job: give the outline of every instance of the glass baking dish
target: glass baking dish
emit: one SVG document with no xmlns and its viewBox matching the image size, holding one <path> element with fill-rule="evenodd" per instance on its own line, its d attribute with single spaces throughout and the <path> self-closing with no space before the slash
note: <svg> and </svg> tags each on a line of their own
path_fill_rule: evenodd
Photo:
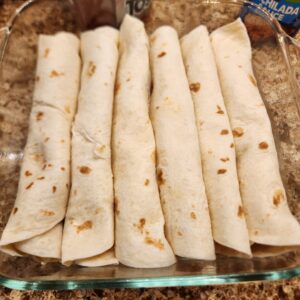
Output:
<svg viewBox="0 0 300 300">
<path fill-rule="evenodd" d="M 56 263 L 41 264 L 33 259 L 26 257 L 10 257 L 0 252 L 0 284 L 13 289 L 75 289 L 80 288 L 181 286 L 217 284 L 258 280 L 276 280 L 300 275 L 300 252 L 293 251 L 284 254 L 265 258 L 244 259 L 220 256 L 213 262 L 181 259 L 171 267 L 159 269 L 133 269 L 121 265 L 95 268 L 86 268 L 74 266 L 66 267 Z M 0 96 L 0 234 L 5 225 L 14 202 L 17 190 L 19 170 L 22 159 L 23 148 L 26 140 L 35 73 L 37 42 L 39 33 L 50 34 L 63 30 L 79 33 L 75 14 L 69 1 L 51 0 L 32 1 L 16 13 L 0 32 L 1 41 L 0 54 L 3 59 L 1 65 Z M 286 187 L 290 208 L 300 222 L 300 155 L 299 78 L 300 74 L 299 43 L 285 34 L 275 20 L 265 12 L 258 9 L 250 14 L 252 18 L 256 16 L 255 27 L 247 26 L 252 43 L 254 71 L 271 120 L 280 162 L 281 173 Z M 165 24 L 173 25 L 181 36 L 200 24 L 206 24 L 210 31 L 234 20 L 238 17 L 245 2 L 238 0 L 215 1 L 191 0 L 153 0 L 153 4 L 148 15 L 144 19 L 148 32 L 152 32 L 156 27 Z"/>
</svg>

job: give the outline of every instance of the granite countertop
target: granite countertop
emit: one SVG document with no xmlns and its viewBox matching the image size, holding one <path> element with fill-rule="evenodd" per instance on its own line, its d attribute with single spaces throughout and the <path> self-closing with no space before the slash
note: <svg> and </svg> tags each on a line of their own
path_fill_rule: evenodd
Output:
<svg viewBox="0 0 300 300">
<path fill-rule="evenodd" d="M 57 299 L 300 299 L 300 278 L 295 278 L 291 280 L 268 282 L 255 282 L 230 285 L 207 286 L 201 287 L 184 287 L 166 288 L 144 289 L 102 289 L 94 290 L 90 289 L 71 291 L 22 291 L 12 290 L 0 287 L 0 299 Z M 16 7 L 21 4 L 25 0 L 0 0 L 0 27 L 3 26 Z"/>
</svg>

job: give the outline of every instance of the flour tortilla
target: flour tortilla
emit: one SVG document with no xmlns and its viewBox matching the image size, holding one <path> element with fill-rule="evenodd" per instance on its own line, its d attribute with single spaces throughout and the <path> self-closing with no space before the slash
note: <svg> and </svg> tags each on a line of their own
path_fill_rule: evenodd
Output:
<svg viewBox="0 0 300 300">
<path fill-rule="evenodd" d="M 113 247 L 114 239 L 113 183 L 111 165 L 111 136 L 112 114 L 115 78 L 118 60 L 118 49 L 119 31 L 109 27 L 102 27 L 95 30 L 86 32 L 81 35 L 81 51 L 83 63 L 78 108 L 73 127 L 72 146 L 72 187 L 65 221 L 62 248 L 62 262 L 67 265 L 74 261 L 79 264 L 98 266 L 108 263 L 106 259 L 101 258 L 101 254 Z"/>
<path fill-rule="evenodd" d="M 235 139 L 238 172 L 241 193 L 252 243 L 257 243 L 272 246 L 292 246 L 300 244 L 300 226 L 289 210 L 285 192 L 280 175 L 277 155 L 271 127 L 267 112 L 257 86 L 253 73 L 251 62 L 251 47 L 247 31 L 242 21 L 239 19 L 234 22 L 215 30 L 211 36 L 215 56 L 226 106 Z"/>
<path fill-rule="evenodd" d="M 171 265 L 175 262 L 175 257 L 164 235 L 164 219 L 161 206 L 155 172 L 155 144 L 153 131 L 148 113 L 150 82 L 148 39 L 142 22 L 137 19 L 126 15 L 120 30 L 120 60 L 116 87 L 113 133 L 113 160 L 116 224 L 116 255 L 118 260 L 125 265 L 133 267 L 144 268 L 164 267 Z"/>
<path fill-rule="evenodd" d="M 217 73 L 215 62 L 207 28 L 204 26 L 200 26 L 182 38 L 181 43 L 183 56 L 195 109 L 196 117 L 203 169 L 203 174 L 209 206 L 214 240 L 219 244 L 251 257 L 251 252 L 247 227 L 240 194 L 236 166 L 236 162 L 235 149 L 229 146 L 234 142 L 233 137 L 223 99 Z"/>
<path fill-rule="evenodd" d="M 156 30 L 151 38 L 151 65 L 153 73 L 153 91 L 151 105 L 151 117 L 154 129 L 157 147 L 157 173 L 160 186 L 160 192 L 166 223 L 167 236 L 176 255 L 191 258 L 213 260 L 215 256 L 208 206 L 202 174 L 200 152 L 192 99 L 184 67 L 177 33 L 172 27 L 164 26 Z"/>
<path fill-rule="evenodd" d="M 79 42 L 75 35 L 68 33 L 59 33 L 53 36 L 41 35 L 39 39 L 36 79 L 28 137 L 21 169 L 18 192 L 14 207 L 1 239 L 1 250 L 12 255 L 18 255 L 29 254 L 47 258 L 61 258 L 61 236 L 62 226 L 58 224 L 64 219 L 69 190 L 70 180 L 70 131 L 76 105 L 80 73 Z M 42 249 L 38 249 L 36 245 L 44 245 Z"/>
</svg>

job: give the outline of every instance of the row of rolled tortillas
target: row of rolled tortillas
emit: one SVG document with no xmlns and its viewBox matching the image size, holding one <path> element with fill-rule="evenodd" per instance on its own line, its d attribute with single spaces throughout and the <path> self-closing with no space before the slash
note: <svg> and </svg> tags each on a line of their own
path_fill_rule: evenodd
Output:
<svg viewBox="0 0 300 300">
<path fill-rule="evenodd" d="M 250 41 L 243 23 L 239 20 L 215 30 L 210 37 L 205 26 L 199 26 L 179 41 L 176 31 L 168 26 L 159 27 L 152 35 L 149 41 L 142 22 L 126 15 L 120 30 L 104 27 L 81 34 L 81 43 L 73 34 L 61 33 L 54 36 L 41 36 L 39 41 L 37 75 L 28 136 L 16 202 L 0 242 L 1 250 L 14 256 L 28 254 L 42 258 L 60 259 L 67 265 L 74 263 L 85 266 L 100 266 L 120 262 L 131 267 L 161 267 L 173 264 L 176 260 L 174 255 L 198 259 L 215 259 L 214 240 L 219 252 L 251 257 L 250 242 L 273 246 L 299 246 L 300 230 L 298 222 L 290 213 L 279 172 L 277 156 L 269 120 L 252 72 Z M 150 96 L 151 76 L 154 90 Z M 80 69 L 79 47 L 83 64 Z M 239 77 L 239 85 L 234 84 Z"/>
</svg>

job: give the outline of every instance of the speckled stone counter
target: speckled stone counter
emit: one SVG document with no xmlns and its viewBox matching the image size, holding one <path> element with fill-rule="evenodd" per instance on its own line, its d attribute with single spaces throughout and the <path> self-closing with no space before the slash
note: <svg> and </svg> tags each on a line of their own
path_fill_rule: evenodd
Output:
<svg viewBox="0 0 300 300">
<path fill-rule="evenodd" d="M 300 299 L 300 277 L 295 279 L 282 281 L 246 283 L 231 285 L 208 286 L 202 287 L 185 287 L 150 289 L 110 289 L 67 291 L 49 291 L 45 292 L 35 291 L 21 291 L 11 290 L 4 288 L 0 288 L 0 299 L 49 299 L 138 299 Z M 23 2 L 22 0 L 0 0 L 0 26 L 3 26 L 15 8 Z M 183 3 L 182 1 L 178 1 L 178 5 L 182 5 L 179 2 Z M 0 132 L 0 140 L 1 138 L 1 130 Z M 39 25 L 38 21 L 37 26 Z"/>
</svg>

